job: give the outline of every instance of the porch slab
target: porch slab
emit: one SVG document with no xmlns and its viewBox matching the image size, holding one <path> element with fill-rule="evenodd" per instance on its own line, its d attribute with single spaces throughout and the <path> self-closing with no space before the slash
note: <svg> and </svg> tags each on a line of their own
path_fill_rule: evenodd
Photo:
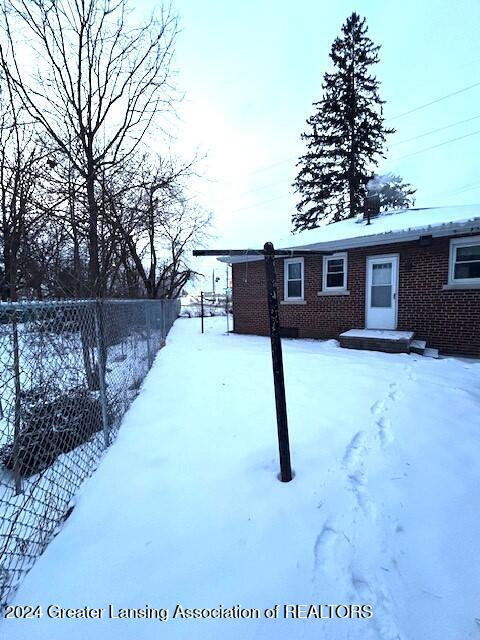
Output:
<svg viewBox="0 0 480 640">
<path fill-rule="evenodd" d="M 411 344 L 414 337 L 414 332 L 410 331 L 377 330 L 371 329 L 351 329 L 341 334 L 339 337 L 340 346 L 346 348 L 371 350 L 392 353 L 409 353 Z"/>
</svg>

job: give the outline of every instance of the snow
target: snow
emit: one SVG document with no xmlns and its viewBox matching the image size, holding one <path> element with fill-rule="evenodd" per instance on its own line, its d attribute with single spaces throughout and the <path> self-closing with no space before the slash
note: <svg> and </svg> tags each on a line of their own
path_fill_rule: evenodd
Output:
<svg viewBox="0 0 480 640">
<path fill-rule="evenodd" d="M 273 241 L 276 249 L 301 249 L 305 248 L 329 251 L 407 240 L 415 239 L 423 235 L 452 235 L 456 232 L 467 233 L 480 230 L 480 205 L 462 205 L 431 208 L 399 210 L 381 213 L 378 217 L 372 218 L 369 226 L 362 216 L 326 225 Z M 242 262 L 246 260 L 245 256 L 219 258 L 221 261 Z M 254 238 L 251 247 L 256 248 L 266 240 Z M 262 257 L 253 256 L 249 260 L 258 260 Z"/>
<path fill-rule="evenodd" d="M 416 340 L 412 340 L 410 346 L 412 348 L 421 349 L 425 349 L 427 344 L 426 341 L 415 339 Z"/>
<path fill-rule="evenodd" d="M 11 471 L 0 464 L 0 601 L 4 603 L 10 588 L 14 589 L 42 551 L 45 543 L 55 532 L 57 519 L 69 506 L 70 497 L 81 482 L 97 464 L 104 451 L 104 432 L 99 430 L 80 445 L 57 457 L 51 465 L 40 473 L 22 478 L 22 493 L 15 495 L 15 485 Z M 19 350 L 19 365 L 22 394 L 43 391 L 42 398 L 48 392 L 50 401 L 58 401 L 61 397 L 71 398 L 81 389 L 86 389 L 84 364 L 81 356 L 82 344 L 80 333 L 59 324 L 56 331 L 38 325 L 32 317 L 30 321 L 17 323 Z M 160 328 L 152 328 L 149 342 L 143 325 L 131 321 L 114 343 L 107 347 L 106 383 L 110 433 L 115 434 L 122 416 L 134 398 L 149 368 L 149 353 L 160 345 Z M 13 443 L 15 386 L 12 325 L 0 323 L 0 449 Z M 20 303 L 21 309 L 37 307 L 58 309 L 58 302 L 34 302 Z M 99 391 L 88 391 L 92 403 L 99 399 Z M 62 302 L 62 308 L 80 305 L 77 301 Z M 44 411 L 42 417 L 44 427 L 50 414 Z M 17 303 L 2 303 L 13 308 Z"/>
<path fill-rule="evenodd" d="M 351 329 L 341 334 L 341 337 L 364 338 L 371 338 L 390 341 L 409 341 L 414 337 L 414 332 L 406 331 L 372 330 L 374 329 Z"/>
<path fill-rule="evenodd" d="M 124 420 L 118 437 L 92 478 L 85 483 L 72 515 L 23 582 L 14 604 L 43 606 L 43 618 L 1 622 L 0 633 L 12 640 L 131 640 L 176 639 L 277 640 L 470 640 L 478 637 L 480 554 L 480 513 L 478 509 L 480 422 L 480 363 L 451 358 L 435 360 L 404 354 L 388 354 L 340 349 L 335 341 L 284 340 L 284 359 L 294 481 L 284 484 L 277 480 L 278 460 L 269 339 L 261 337 L 225 334 L 225 318 L 207 318 L 205 335 L 201 335 L 199 319 L 178 319 Z M 150 607 L 174 610 L 177 603 L 193 608 L 243 607 L 263 609 L 279 604 L 373 604 L 373 619 L 282 619 L 248 619 L 243 620 L 121 619 L 54 619 L 45 615 L 47 605 L 105 607 Z"/>
</svg>

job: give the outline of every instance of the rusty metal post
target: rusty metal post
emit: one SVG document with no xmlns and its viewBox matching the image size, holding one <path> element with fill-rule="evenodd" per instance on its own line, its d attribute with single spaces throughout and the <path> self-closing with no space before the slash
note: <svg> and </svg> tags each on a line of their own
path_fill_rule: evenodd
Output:
<svg viewBox="0 0 480 640">
<path fill-rule="evenodd" d="M 280 463 L 280 478 L 282 482 L 288 482 L 292 480 L 286 403 L 283 362 L 280 330 L 278 300 L 274 259 L 274 245 L 268 241 L 264 246 L 264 253 L 268 308 L 270 325 L 271 345 L 276 408 Z"/>
<path fill-rule="evenodd" d="M 204 331 L 204 295 L 202 290 L 201 295 L 201 332 L 203 335 Z"/>
</svg>

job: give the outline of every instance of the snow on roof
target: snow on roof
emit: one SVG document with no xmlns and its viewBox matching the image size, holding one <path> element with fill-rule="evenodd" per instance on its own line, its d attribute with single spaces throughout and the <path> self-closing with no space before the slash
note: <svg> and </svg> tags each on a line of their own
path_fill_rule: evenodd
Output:
<svg viewBox="0 0 480 640">
<path fill-rule="evenodd" d="M 463 205 L 429 208 L 416 208 L 383 212 L 377 217 L 372 218 L 369 226 L 362 215 L 346 220 L 309 230 L 278 240 L 274 243 L 275 249 L 311 249 L 331 251 L 363 246 L 369 246 L 417 239 L 422 235 L 441 236 L 480 231 L 480 205 Z M 222 261 L 233 262 L 243 262 L 247 259 L 242 256 L 221 258 Z M 263 242 L 257 242 L 254 248 L 260 248 Z M 258 260 L 256 256 L 249 259 Z"/>
</svg>

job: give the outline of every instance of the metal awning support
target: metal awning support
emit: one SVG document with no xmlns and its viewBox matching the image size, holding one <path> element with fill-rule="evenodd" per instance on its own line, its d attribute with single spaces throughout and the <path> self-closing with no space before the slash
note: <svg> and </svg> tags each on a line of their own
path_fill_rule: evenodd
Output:
<svg viewBox="0 0 480 640">
<path fill-rule="evenodd" d="M 196 257 L 203 256 L 215 256 L 219 257 L 240 256 L 265 256 L 265 249 L 248 249 L 244 250 L 232 249 L 227 249 L 225 250 L 194 250 L 192 254 Z M 314 250 L 283 249 L 277 250 L 273 249 L 273 255 L 276 257 L 299 257 L 309 255 L 330 255 L 333 253 L 328 251 Z M 271 243 L 265 243 L 268 244 L 274 245 Z"/>
<path fill-rule="evenodd" d="M 275 268 L 275 257 L 291 257 L 311 255 L 330 255 L 331 252 L 312 250 L 290 250 L 286 249 L 276 250 L 271 242 L 266 242 L 263 249 L 231 250 L 193 250 L 193 256 L 248 256 L 255 255 L 264 256 L 266 278 L 268 310 L 269 316 L 273 373 L 280 463 L 280 478 L 282 482 L 290 482 L 293 476 L 291 466 L 287 414 L 284 377 L 282 348 L 280 334 L 279 310 Z"/>
<path fill-rule="evenodd" d="M 277 424 L 280 464 L 280 478 L 282 482 L 288 482 L 292 480 L 292 475 L 289 440 L 287 413 L 284 377 L 283 358 L 280 331 L 279 313 L 275 266 L 275 252 L 273 244 L 267 242 L 264 246 L 264 254 L 266 278 L 268 310 L 269 314 L 271 345 Z"/>
</svg>

